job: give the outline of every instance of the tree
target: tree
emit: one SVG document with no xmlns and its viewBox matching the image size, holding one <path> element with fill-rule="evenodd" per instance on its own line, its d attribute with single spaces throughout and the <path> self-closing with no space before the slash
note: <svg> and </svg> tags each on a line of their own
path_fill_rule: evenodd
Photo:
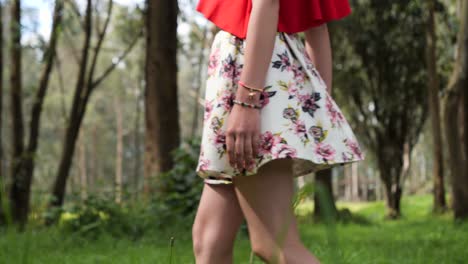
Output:
<svg viewBox="0 0 468 264">
<path fill-rule="evenodd" d="M 386 193 L 387 217 L 396 219 L 401 215 L 400 202 L 403 191 L 403 184 L 409 164 L 404 165 L 404 156 L 409 157 L 422 128 L 427 115 L 426 74 L 420 59 L 424 58 L 425 42 L 425 22 L 420 1 L 382 1 L 374 0 L 366 1 L 356 0 L 352 2 L 354 14 L 336 29 L 342 34 L 334 34 L 334 56 L 344 63 L 336 66 L 336 86 L 342 86 L 341 91 L 347 90 L 346 99 L 341 94 L 341 104 L 349 109 L 348 114 L 356 125 L 355 130 L 361 137 L 363 142 L 376 157 L 381 179 L 384 185 Z"/>
<path fill-rule="evenodd" d="M 427 14 L 427 37 L 426 57 L 428 69 L 428 98 L 432 129 L 433 145 L 433 161 L 434 201 L 433 210 L 436 212 L 445 211 L 446 207 L 443 162 L 443 156 L 441 124 L 439 100 L 439 81 L 437 69 L 436 42 L 437 42 L 435 18 L 436 0 L 429 0 L 427 3 L 428 16 Z"/>
<path fill-rule="evenodd" d="M 72 105 L 70 111 L 63 143 L 63 149 L 52 190 L 53 199 L 49 202 L 49 208 L 60 208 L 63 204 L 66 191 L 66 185 L 69 175 L 75 148 L 81 126 L 91 95 L 116 67 L 129 53 L 142 35 L 142 31 L 136 33 L 126 49 L 106 68 L 100 76 L 96 77 L 96 69 L 100 53 L 102 50 L 104 41 L 108 30 L 113 8 L 113 1 L 109 0 L 104 23 L 101 29 L 99 24 L 93 24 L 93 0 L 87 0 L 86 8 L 83 25 L 85 34 L 81 53 L 81 57 Z M 93 48 L 94 53 L 90 52 L 92 48 L 91 44 L 93 29 L 94 25 L 96 29 L 97 41 Z M 56 219 L 47 219 L 48 224 L 52 224 Z M 75 11 L 80 18 L 79 10 L 75 5 Z M 95 20 L 100 21 L 97 17 Z"/>
<path fill-rule="evenodd" d="M 2 135 L 3 123 L 3 66 L 4 64 L 3 55 L 3 3 L 4 2 L 0 1 L 0 224 L 5 220 L 4 211 L 5 210 L 3 205 L 5 201 L 4 197 L 6 192 L 5 184 L 6 180 L 6 177 L 4 173 L 4 166 L 3 168 L 4 160 L 3 139 Z"/>
<path fill-rule="evenodd" d="M 147 0 L 146 3 L 146 60 L 145 119 L 146 120 L 145 151 L 145 168 L 144 172 L 145 176 L 145 194 L 151 192 L 150 185 L 154 175 L 161 172 L 169 170 L 174 166 L 170 152 L 179 146 L 180 142 L 179 114 L 178 109 L 177 82 L 177 62 L 176 58 L 177 50 L 177 27 L 178 5 L 177 1 L 167 0 L 161 0 L 153 1 Z"/>
<path fill-rule="evenodd" d="M 460 28 L 457 39 L 457 55 L 452 75 L 447 90 L 444 108 L 444 128 L 449 152 L 449 163 L 451 172 L 452 198 L 455 219 L 468 219 L 468 166 L 466 160 L 468 156 L 467 134 L 468 124 L 467 120 L 468 116 L 467 112 L 468 104 L 467 100 L 468 94 L 467 90 L 468 88 L 468 5 L 467 1 L 461 1 L 460 24 Z M 464 121 L 460 117 L 460 108 L 463 112 Z M 463 136 L 460 130 L 464 131 Z M 462 141 L 466 145 L 461 145 Z"/>
<path fill-rule="evenodd" d="M 44 52 L 42 60 L 44 65 L 43 66 L 31 111 L 31 120 L 29 126 L 29 139 L 25 149 L 24 142 L 24 133 L 22 103 L 22 84 L 21 80 L 22 76 L 21 65 L 21 1 L 15 0 L 12 5 L 11 44 L 12 67 L 10 80 L 11 88 L 11 112 L 13 123 L 12 129 L 13 141 L 13 149 L 11 170 L 12 180 L 10 193 L 11 213 L 13 220 L 20 225 L 21 229 L 26 224 L 29 211 L 30 193 L 32 182 L 40 129 L 40 120 L 42 111 L 42 107 L 49 84 L 49 80 L 54 62 L 62 18 L 63 4 L 62 0 L 56 0 L 53 15 L 52 28 L 49 43 Z"/>
<path fill-rule="evenodd" d="M 338 216 L 338 212 L 336 207 L 335 200 L 333 193 L 332 178 L 332 169 L 324 169 L 326 170 L 321 170 L 315 173 L 315 184 L 316 190 L 314 193 L 314 218 L 334 219 Z"/>
<path fill-rule="evenodd" d="M 20 167 L 24 146 L 24 141 L 23 137 L 24 133 L 22 108 L 22 104 L 21 59 L 21 45 L 20 41 L 21 37 L 21 0 L 14 0 L 11 6 L 11 17 L 10 32 L 11 36 L 10 53 L 11 58 L 10 83 L 10 95 L 12 130 L 12 150 L 11 161 L 12 189 L 10 196 L 13 205 L 16 200 L 18 208 L 14 209 L 17 212 L 13 212 L 12 216 L 14 220 L 24 221 L 25 201 L 15 195 L 20 192 L 13 190 L 26 187 L 24 175 L 20 175 Z"/>
</svg>

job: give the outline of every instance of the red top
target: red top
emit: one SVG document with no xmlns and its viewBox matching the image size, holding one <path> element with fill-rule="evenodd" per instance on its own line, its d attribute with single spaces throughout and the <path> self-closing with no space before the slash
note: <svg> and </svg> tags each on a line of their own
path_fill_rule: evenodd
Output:
<svg viewBox="0 0 468 264">
<path fill-rule="evenodd" d="M 329 21 L 343 18 L 351 13 L 351 9 L 347 0 L 280 0 L 280 6 L 278 26 L 278 32 L 295 33 L 307 30 L 308 28 L 320 25 Z M 235 35 L 243 40 L 246 36 L 248 23 L 252 6 L 252 0 L 199 0 L 196 10 L 202 14 L 220 28 Z"/>
</svg>

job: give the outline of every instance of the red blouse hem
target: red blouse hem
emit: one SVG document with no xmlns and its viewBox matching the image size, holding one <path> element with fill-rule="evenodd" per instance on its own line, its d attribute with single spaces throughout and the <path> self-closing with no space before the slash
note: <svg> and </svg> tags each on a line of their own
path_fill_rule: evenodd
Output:
<svg viewBox="0 0 468 264">
<path fill-rule="evenodd" d="M 318 26 L 331 21 L 341 19 L 349 15 L 352 11 L 347 0 L 298 0 L 294 1 L 288 0 L 280 0 L 280 10 L 277 31 L 291 34 L 301 32 L 313 27 Z M 196 8 L 205 18 L 212 22 L 221 29 L 230 33 L 245 40 L 250 13 L 252 7 L 251 0 L 200 0 Z M 228 12 L 223 11 L 228 9 Z"/>
</svg>

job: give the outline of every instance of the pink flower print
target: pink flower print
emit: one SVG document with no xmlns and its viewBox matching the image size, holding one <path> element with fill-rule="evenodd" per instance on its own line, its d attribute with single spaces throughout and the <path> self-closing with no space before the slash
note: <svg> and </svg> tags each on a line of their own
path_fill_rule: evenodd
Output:
<svg viewBox="0 0 468 264">
<path fill-rule="evenodd" d="M 271 88 L 271 86 L 266 86 L 268 87 L 265 87 L 263 92 L 260 94 L 259 101 L 260 106 L 263 107 L 267 105 L 270 101 L 270 99 L 269 98 L 274 96 L 276 93 L 276 91 L 269 91 L 267 90 Z"/>
<path fill-rule="evenodd" d="M 298 121 L 293 122 L 293 126 L 294 132 L 296 135 L 302 135 L 306 134 L 306 128 L 304 122 L 305 121 L 300 120 L 296 120 Z"/>
<path fill-rule="evenodd" d="M 278 144 L 283 140 L 279 135 L 273 134 L 269 131 L 268 131 L 261 135 L 259 147 L 259 154 L 261 155 L 265 155 L 270 154 L 273 147 Z"/>
<path fill-rule="evenodd" d="M 292 158 L 297 157 L 297 150 L 291 146 L 286 144 L 276 144 L 272 149 L 272 157 L 275 158 Z"/>
<path fill-rule="evenodd" d="M 222 120 L 221 120 L 216 116 L 214 117 L 213 117 L 211 121 L 210 128 L 214 131 L 218 131 L 219 129 L 222 125 Z"/>
<path fill-rule="evenodd" d="M 345 162 L 352 160 L 352 158 L 353 154 L 348 152 L 342 152 L 342 160 Z"/>
<path fill-rule="evenodd" d="M 341 112 L 338 111 L 337 108 L 334 107 L 332 99 L 331 100 L 330 96 L 327 96 L 326 99 L 326 106 L 328 114 L 330 117 L 331 122 L 333 126 L 336 126 L 336 124 L 340 125 L 343 121 L 344 123 L 344 117 Z"/>
<path fill-rule="evenodd" d="M 291 107 L 288 107 L 283 110 L 283 116 L 285 119 L 292 120 L 292 121 L 297 120 L 298 113 L 297 113 L 295 109 Z"/>
<path fill-rule="evenodd" d="M 294 74 L 294 80 L 298 83 L 303 83 L 305 80 L 305 74 L 302 66 L 298 66 L 294 65 L 292 66 L 292 70 Z"/>
<path fill-rule="evenodd" d="M 230 112 L 231 109 L 233 105 L 233 99 L 235 99 L 235 94 L 229 90 L 225 90 L 225 91 L 222 96 L 220 101 L 220 105 L 223 107 L 226 112 Z"/>
<path fill-rule="evenodd" d="M 292 99 L 296 94 L 297 96 L 298 89 L 295 83 L 290 83 L 288 86 L 288 92 L 289 96 L 288 99 Z"/>
<path fill-rule="evenodd" d="M 310 135 L 314 138 L 315 142 L 317 143 L 321 142 L 326 138 L 328 130 L 322 130 L 324 129 L 320 126 L 311 126 L 308 131 Z"/>
<path fill-rule="evenodd" d="M 204 106 L 204 121 L 208 120 L 212 112 L 213 108 L 213 100 L 207 101 L 209 100 L 206 100 Z"/>
<path fill-rule="evenodd" d="M 309 141 L 306 128 L 304 121 L 300 120 L 295 120 L 297 121 L 293 121 L 292 127 L 293 126 L 292 130 L 294 131 L 295 135 L 297 135 L 304 144 L 308 142 L 310 142 Z"/>
<path fill-rule="evenodd" d="M 220 50 L 221 49 L 217 48 L 210 54 L 208 65 L 208 76 L 209 76 L 213 75 L 215 71 L 219 64 L 219 56 Z"/>
<path fill-rule="evenodd" d="M 317 92 L 315 92 L 311 94 L 302 94 L 298 96 L 298 98 L 302 105 L 302 110 L 307 113 L 313 117 L 316 110 L 320 108 L 320 107 L 317 102 L 322 99 L 321 98 L 321 94 Z"/>
<path fill-rule="evenodd" d="M 291 64 L 289 58 L 287 54 L 288 51 L 286 49 L 284 52 L 280 54 L 276 54 L 279 58 L 280 59 L 272 62 L 273 63 L 272 67 L 278 69 L 279 69 L 282 71 L 286 70 L 287 71 L 291 71 Z"/>
<path fill-rule="evenodd" d="M 210 161 L 209 159 L 201 158 L 199 164 L 200 162 L 199 166 L 199 170 L 203 171 L 208 169 L 209 164 L 210 166 Z"/>
<path fill-rule="evenodd" d="M 317 154 L 322 157 L 324 161 L 326 161 L 333 160 L 335 153 L 336 152 L 330 144 L 318 143 L 316 146 L 316 151 L 315 149 L 316 154 Z"/>
<path fill-rule="evenodd" d="M 222 156 L 226 150 L 226 139 L 225 132 L 221 130 L 219 130 L 215 132 L 215 134 L 214 143 L 218 153 L 219 154 L 221 158 Z"/>
<path fill-rule="evenodd" d="M 352 153 L 358 157 L 360 159 L 362 159 L 362 153 L 360 148 L 357 142 L 350 139 L 345 139 L 344 141 L 346 146 L 350 149 Z"/>
<path fill-rule="evenodd" d="M 236 80 L 239 78 L 240 74 L 240 69 L 244 66 L 242 65 L 238 65 L 231 55 L 230 53 L 227 58 L 222 61 L 221 73 L 224 78 Z"/>
</svg>

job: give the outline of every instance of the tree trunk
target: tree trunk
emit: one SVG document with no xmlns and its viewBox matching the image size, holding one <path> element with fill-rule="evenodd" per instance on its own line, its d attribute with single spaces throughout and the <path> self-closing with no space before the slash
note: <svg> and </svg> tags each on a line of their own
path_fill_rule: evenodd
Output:
<svg viewBox="0 0 468 264">
<path fill-rule="evenodd" d="M 460 143 L 464 141 L 460 132 L 459 115 L 459 104 L 463 102 L 463 90 L 466 90 L 468 86 L 468 3 L 462 0 L 461 17 L 461 24 L 458 36 L 457 58 L 455 64 L 454 71 L 447 90 L 447 94 L 444 111 L 445 133 L 449 152 L 449 163 L 451 171 L 452 196 L 454 215 L 456 219 L 468 219 L 468 171 L 466 162 L 464 162 L 463 156 L 467 156 L 465 152 L 467 148 Z M 466 145 L 466 129 L 464 139 Z M 463 108 L 466 112 L 466 107 Z"/>
<path fill-rule="evenodd" d="M 88 198 L 88 193 L 87 164 L 86 145 L 85 138 L 86 136 L 83 129 L 80 136 L 79 137 L 78 149 L 79 153 L 79 164 L 80 186 L 80 192 L 81 200 L 84 201 Z"/>
<path fill-rule="evenodd" d="M 29 191 L 28 188 L 29 184 L 23 170 L 21 170 L 21 162 L 24 149 L 24 131 L 23 122 L 22 103 L 21 58 L 21 45 L 20 41 L 21 37 L 21 0 L 13 0 L 11 7 L 11 20 L 10 31 L 11 37 L 10 52 L 11 56 L 10 69 L 10 100 L 12 127 L 12 140 L 11 173 L 12 180 L 10 194 L 11 210 L 11 214 L 13 221 L 23 226 L 27 219 Z"/>
<path fill-rule="evenodd" d="M 384 184 L 385 196 L 387 210 L 386 217 L 389 219 L 398 219 L 401 215 L 401 210 L 400 203 L 403 189 L 402 188 L 402 184 L 400 179 L 402 171 L 402 158 L 403 154 L 394 156 L 379 154 L 378 157 L 378 165 L 382 182 Z"/>
<path fill-rule="evenodd" d="M 2 134 L 3 124 L 3 65 L 3 4 L 4 3 L 0 2 L 0 225 L 5 222 L 4 207 L 3 205 L 5 200 L 4 195 L 5 197 L 6 190 L 5 185 L 6 187 L 6 177 L 4 173 L 4 169 L 3 140 Z"/>
<path fill-rule="evenodd" d="M 383 197 L 382 192 L 382 187 L 381 182 L 382 184 L 381 178 L 377 177 L 374 178 L 375 184 L 376 200 L 381 201 Z"/>
<path fill-rule="evenodd" d="M 116 156 L 115 167 L 116 165 L 115 172 L 115 202 L 119 205 L 122 201 L 122 171 L 123 149 L 123 127 L 122 106 L 120 100 L 119 95 L 114 96 L 114 106 L 116 118 Z"/>
<path fill-rule="evenodd" d="M 142 82 L 138 82 L 138 91 L 136 99 L 135 110 L 136 114 L 134 122 L 134 136 L 133 140 L 135 153 L 133 173 L 133 179 L 134 193 L 133 198 L 135 202 L 139 199 L 140 187 L 140 178 L 142 177 L 141 170 L 141 150 L 140 152 L 141 146 L 140 134 L 141 128 L 140 130 L 141 122 L 141 110 L 140 103 L 142 98 L 141 96 L 143 89 L 140 84 Z M 138 78 L 139 81 L 143 78 Z"/>
<path fill-rule="evenodd" d="M 177 48 L 177 25 L 178 5 L 177 1 L 154 1 L 146 0 L 146 27 L 147 31 L 146 62 L 145 118 L 146 122 L 145 146 L 145 186 L 144 190 L 146 194 L 150 193 L 153 185 L 153 177 L 158 173 L 169 170 L 173 167 L 173 161 L 170 152 L 179 146 L 180 138 L 177 87 L 177 62 L 176 58 Z"/>
<path fill-rule="evenodd" d="M 431 119 L 433 140 L 433 179 L 434 183 L 433 198 L 433 212 L 440 212 L 445 211 L 446 207 L 444 180 L 442 139 L 441 130 L 441 124 L 439 100 L 439 81 L 436 63 L 437 62 L 436 51 L 436 45 L 437 41 L 435 19 L 435 0 L 430 0 L 428 3 L 428 10 L 429 12 L 427 24 L 427 44 L 426 51 L 428 70 L 428 85 L 429 107 Z"/>
<path fill-rule="evenodd" d="M 98 25 L 97 42 L 94 46 L 94 51 L 92 59 L 90 61 L 90 43 L 92 34 L 93 12 L 93 7 L 92 0 L 87 0 L 85 20 L 84 26 L 85 30 L 84 44 L 82 50 L 80 67 L 74 94 L 72 106 L 70 110 L 69 119 L 64 140 L 63 149 L 52 192 L 54 199 L 50 202 L 49 207 L 61 207 L 63 203 L 66 190 L 66 184 L 70 170 L 77 138 L 92 92 L 103 82 L 122 60 L 126 57 L 136 44 L 143 31 L 139 32 L 124 52 L 108 67 L 103 72 L 100 76 L 95 78 L 96 68 L 103 43 L 109 27 L 110 19 L 112 18 L 113 0 L 109 0 L 104 24 L 101 29 Z M 48 219 L 46 224 L 51 224 L 57 219 Z M 88 68 L 88 60 L 90 62 Z"/>
<path fill-rule="evenodd" d="M 29 139 L 26 151 L 24 148 L 24 134 L 21 95 L 21 46 L 20 42 L 21 36 L 20 26 L 21 8 L 21 2 L 18 0 L 12 4 L 12 16 L 13 20 L 11 25 L 12 43 L 11 49 L 12 59 L 11 85 L 12 89 L 12 93 L 11 105 L 12 109 L 14 148 L 13 146 L 12 183 L 10 194 L 11 205 L 13 220 L 23 228 L 27 220 L 29 210 L 30 194 L 35 162 L 34 160 L 37 150 L 40 127 L 40 119 L 42 111 L 42 107 L 48 86 L 51 72 L 54 61 L 59 31 L 59 26 L 61 22 L 63 5 L 62 1 L 57 1 L 55 5 L 53 17 L 52 28 L 49 44 L 44 54 L 43 60 L 45 65 L 40 76 L 38 87 L 32 107 L 31 114 L 31 122 L 29 128 Z"/>
<path fill-rule="evenodd" d="M 94 192 L 98 190 L 96 185 L 99 181 L 98 182 L 99 176 L 99 171 L 98 148 L 99 144 L 98 135 L 98 126 L 96 123 L 92 125 L 91 132 L 91 140 L 92 144 L 90 150 L 90 169 L 88 175 L 88 189 L 90 192 Z"/>
<path fill-rule="evenodd" d="M 351 170 L 352 192 L 352 196 L 351 196 L 353 201 L 358 201 L 359 199 L 359 181 L 358 164 L 356 163 L 352 163 L 350 164 Z"/>
<path fill-rule="evenodd" d="M 325 170 L 321 170 L 315 173 L 315 181 L 314 204 L 314 217 L 317 218 L 332 219 L 336 219 L 337 215 L 337 210 L 333 193 L 332 184 L 332 169 L 327 169 Z"/>
<path fill-rule="evenodd" d="M 92 33 L 92 0 L 87 1 L 85 20 L 85 34 L 80 66 L 72 105 L 69 116 L 69 122 L 66 129 L 62 152 L 56 177 L 53 185 L 52 194 L 53 198 L 48 207 L 61 207 L 64 200 L 66 189 L 66 184 L 71 166 L 77 138 L 86 106 L 83 101 L 83 92 L 85 85 L 86 72 L 89 56 L 91 35 Z M 50 224 L 57 219 L 47 219 L 47 223 Z"/>
</svg>

